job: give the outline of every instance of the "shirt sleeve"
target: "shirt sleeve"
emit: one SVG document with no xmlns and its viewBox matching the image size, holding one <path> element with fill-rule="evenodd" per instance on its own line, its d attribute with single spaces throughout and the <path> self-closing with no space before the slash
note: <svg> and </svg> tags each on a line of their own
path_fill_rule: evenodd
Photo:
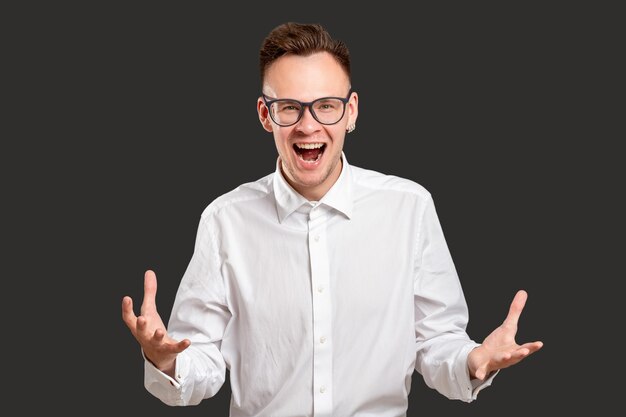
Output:
<svg viewBox="0 0 626 417">
<path fill-rule="evenodd" d="M 179 286 L 168 325 L 168 335 L 176 340 L 190 339 L 191 344 L 186 350 L 179 354 L 176 361 L 175 378 L 171 378 L 160 371 L 146 359 L 144 369 L 144 383 L 147 390 L 168 405 L 197 405 L 204 399 L 214 396 L 222 386 L 225 380 L 226 365 L 220 349 L 225 329 L 231 317 L 231 313 L 228 307 L 223 278 L 221 273 L 217 242 L 210 218 L 202 216 L 197 233 L 194 252 Z"/>
<path fill-rule="evenodd" d="M 490 385 L 495 373 L 483 382 L 470 380 L 467 359 L 469 352 L 479 344 L 470 339 L 466 332 L 468 320 L 468 309 L 455 267 L 440 224 L 432 198 L 429 196 L 422 211 L 419 229 L 414 274 L 414 299 L 416 346 L 416 362 L 415 369 L 423 376 L 425 383 L 450 399 L 457 399 L 467 402 L 475 400 L 480 390 Z"/>
</svg>

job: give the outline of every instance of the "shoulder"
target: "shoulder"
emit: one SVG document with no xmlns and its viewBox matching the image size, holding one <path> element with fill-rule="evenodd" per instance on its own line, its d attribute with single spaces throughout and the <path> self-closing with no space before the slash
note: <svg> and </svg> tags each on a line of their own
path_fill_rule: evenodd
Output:
<svg viewBox="0 0 626 417">
<path fill-rule="evenodd" d="M 263 177 L 256 181 L 245 183 L 240 185 L 234 189 L 214 199 L 203 211 L 201 217 L 205 219 L 217 216 L 230 208 L 253 205 L 256 202 L 260 202 L 266 199 L 272 192 L 273 183 L 272 178 L 276 174 L 272 173 Z"/>
<path fill-rule="evenodd" d="M 355 166 L 351 166 L 352 170 L 353 180 L 356 186 L 364 190 L 368 190 L 371 192 L 380 192 L 406 194 L 406 196 L 413 196 L 416 200 L 423 201 L 428 201 L 431 197 L 430 192 L 422 185 L 415 181 L 405 178 Z"/>
</svg>

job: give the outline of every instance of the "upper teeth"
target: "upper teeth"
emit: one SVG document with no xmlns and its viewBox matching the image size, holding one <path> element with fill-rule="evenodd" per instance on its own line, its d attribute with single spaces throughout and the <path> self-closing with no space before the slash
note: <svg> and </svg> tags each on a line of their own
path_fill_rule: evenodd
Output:
<svg viewBox="0 0 626 417">
<path fill-rule="evenodd" d="M 296 144 L 297 147 L 303 149 L 315 149 L 320 148 L 325 144 L 321 143 L 302 143 L 300 144 Z"/>
</svg>

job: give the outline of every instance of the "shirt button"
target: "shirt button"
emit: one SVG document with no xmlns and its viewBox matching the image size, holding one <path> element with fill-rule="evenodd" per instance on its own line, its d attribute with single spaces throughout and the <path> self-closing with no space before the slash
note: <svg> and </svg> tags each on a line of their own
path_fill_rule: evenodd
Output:
<svg viewBox="0 0 626 417">
<path fill-rule="evenodd" d="M 326 388 L 323 384 L 320 388 L 320 393 L 324 393 L 326 392 Z"/>
<path fill-rule="evenodd" d="M 323 336 L 321 337 L 320 338 L 320 343 L 323 343 L 321 344 L 325 343 L 326 339 L 326 338 L 327 337 Z"/>
<path fill-rule="evenodd" d="M 318 235 L 317 234 L 314 238 L 314 239 L 317 243 L 320 239 L 320 236 Z"/>
<path fill-rule="evenodd" d="M 317 289 L 318 292 L 321 293 L 323 292 L 324 288 L 324 286 L 323 285 L 319 285 Z"/>
</svg>

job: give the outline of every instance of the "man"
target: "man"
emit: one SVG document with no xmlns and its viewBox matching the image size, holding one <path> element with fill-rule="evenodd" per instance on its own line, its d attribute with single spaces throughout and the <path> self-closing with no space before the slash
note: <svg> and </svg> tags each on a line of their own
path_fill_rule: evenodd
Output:
<svg viewBox="0 0 626 417">
<path fill-rule="evenodd" d="M 428 385 L 450 398 L 471 402 L 500 369 L 516 363 L 542 347 L 541 341 L 519 345 L 515 341 L 517 322 L 527 297 L 523 290 L 514 297 L 507 319 L 480 344 L 473 342 L 465 332 L 468 318 L 465 299 L 429 193 L 415 182 L 351 166 L 343 152 L 345 134 L 354 130 L 358 114 L 358 94 L 351 90 L 349 52 L 344 44 L 331 38 L 321 26 L 288 23 L 275 28 L 264 41 L 260 53 L 262 93 L 256 104 L 263 129 L 272 133 L 278 153 L 276 171 L 255 182 L 245 184 L 213 201 L 201 215 L 194 253 L 179 287 L 167 331 L 155 306 L 156 278 L 152 270 L 145 273 L 145 292 L 140 317 L 135 317 L 129 296 L 122 303 L 123 318 L 141 346 L 145 359 L 145 388 L 169 405 L 192 405 L 216 394 L 225 381 L 225 369 L 229 368 L 232 393 L 230 416 L 406 416 L 412 372 L 418 370 Z"/>
</svg>

